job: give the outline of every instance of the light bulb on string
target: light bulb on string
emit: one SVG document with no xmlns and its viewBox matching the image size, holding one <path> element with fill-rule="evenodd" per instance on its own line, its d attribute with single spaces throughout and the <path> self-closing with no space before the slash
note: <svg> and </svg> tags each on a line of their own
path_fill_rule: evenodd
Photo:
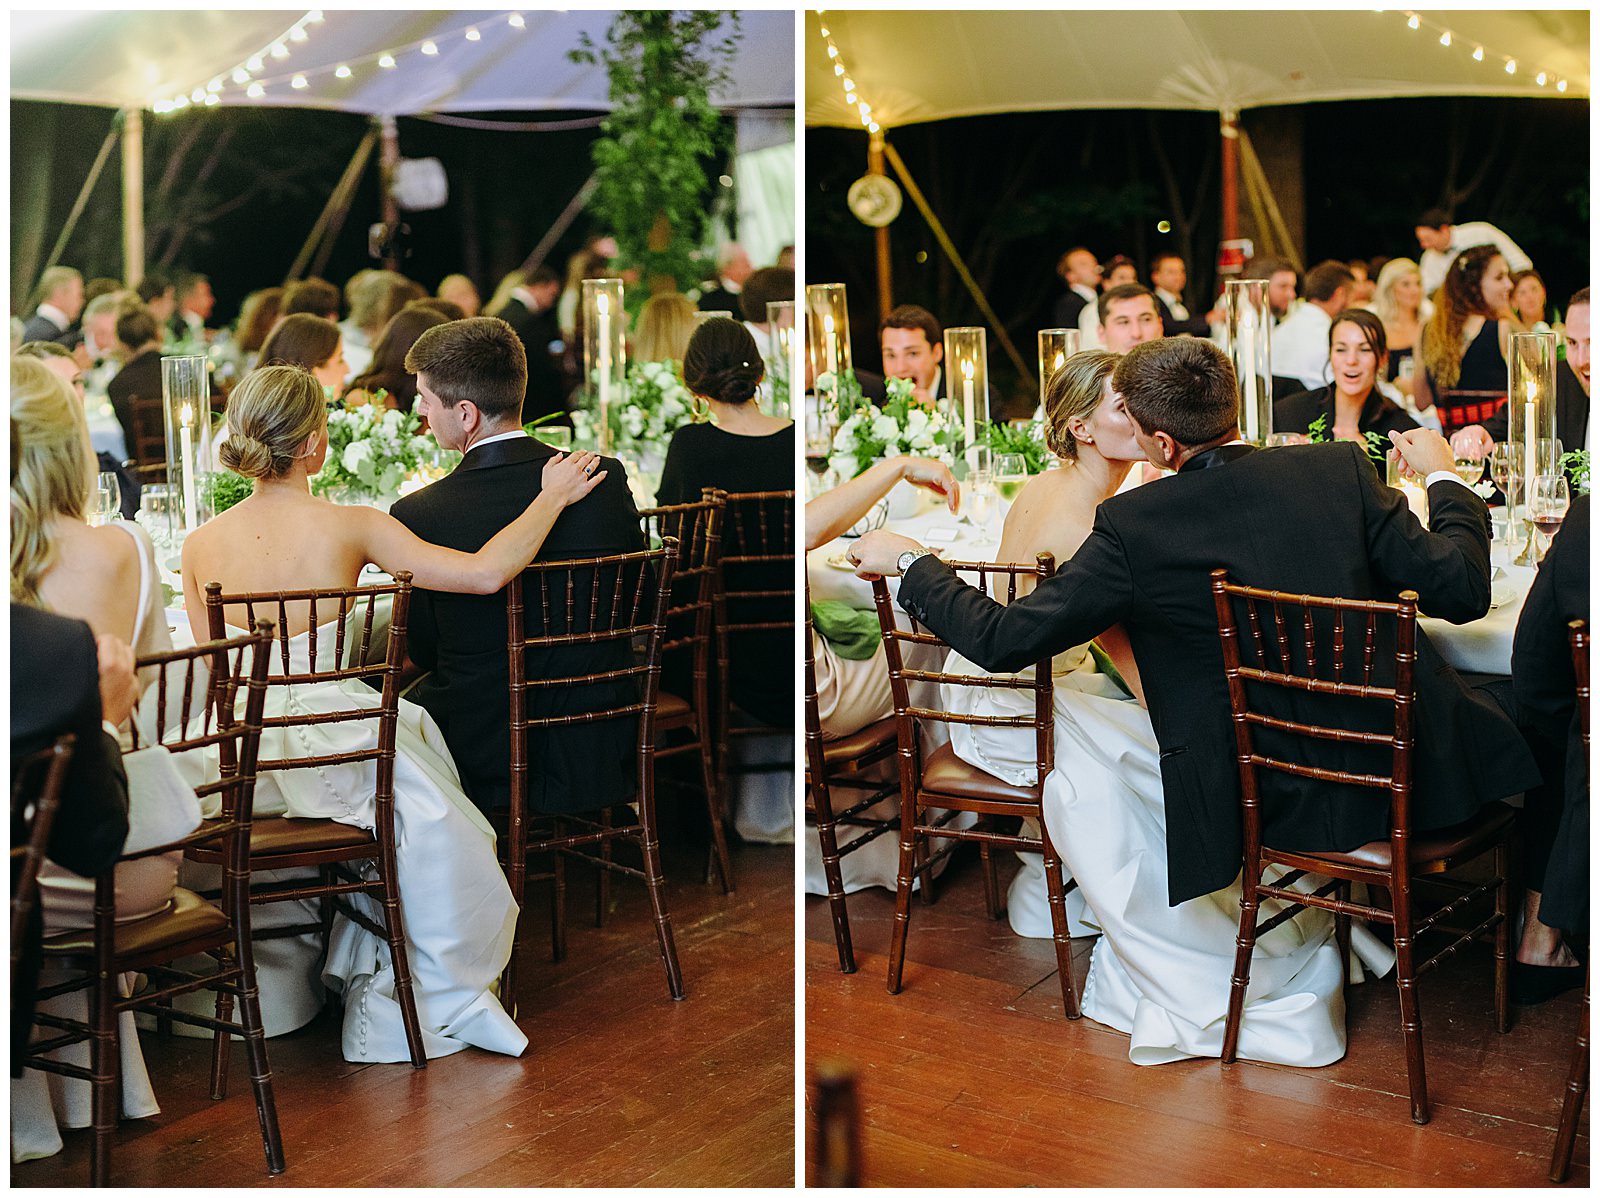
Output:
<svg viewBox="0 0 1600 1198">
<path fill-rule="evenodd" d="M 291 81 L 291 86 L 298 90 L 308 88 L 308 82 L 306 78 L 303 74 L 296 74 Z"/>
<path fill-rule="evenodd" d="M 1536 77 L 1536 83 L 1542 87 L 1546 85 L 1548 77 L 1546 72 L 1540 71 Z"/>
<path fill-rule="evenodd" d="M 251 98 L 261 98 L 265 93 L 265 88 L 260 82 L 252 82 L 247 90 L 247 95 Z"/>
<path fill-rule="evenodd" d="M 828 58 L 832 59 L 837 59 L 839 55 L 837 48 L 830 43 L 827 49 Z"/>
<path fill-rule="evenodd" d="M 1475 61 L 1483 62 L 1484 57 L 1484 50 L 1482 46 L 1480 46 L 1475 49 L 1472 56 Z"/>
<path fill-rule="evenodd" d="M 290 55 L 287 47 L 283 42 L 278 42 L 272 46 L 270 53 L 273 58 L 280 60 L 287 58 Z"/>
<path fill-rule="evenodd" d="M 465 33 L 466 40 L 477 42 L 482 36 L 476 27 L 469 27 Z"/>
<path fill-rule="evenodd" d="M 308 23 L 318 24 L 322 23 L 324 19 L 324 13 L 320 10 L 312 10 L 308 15 L 306 19 Z"/>
<path fill-rule="evenodd" d="M 1450 32 L 1446 30 L 1439 39 L 1441 46 L 1448 47 L 1452 44 L 1452 36 Z"/>
<path fill-rule="evenodd" d="M 203 101 L 207 93 L 202 88 L 196 88 L 189 96 L 190 101 L 194 103 L 199 103 Z"/>
<path fill-rule="evenodd" d="M 508 19 L 508 23 L 512 28 L 522 29 L 525 25 L 525 21 L 521 13 L 512 13 Z"/>
<path fill-rule="evenodd" d="M 396 65 L 396 61 L 392 54 L 384 54 L 378 61 L 378 65 L 384 69 L 393 69 Z"/>
<path fill-rule="evenodd" d="M 1407 22 L 1408 27 L 1414 31 L 1420 29 L 1420 20 L 1415 14 L 1411 14 Z"/>
<path fill-rule="evenodd" d="M 235 83 L 242 85 L 248 83 L 250 79 L 250 75 L 242 66 L 234 70 L 232 74 L 232 78 Z"/>
<path fill-rule="evenodd" d="M 350 78 L 352 74 L 351 68 L 345 64 L 340 64 L 335 71 L 336 78 L 344 79 Z"/>
<path fill-rule="evenodd" d="M 221 77 L 215 77 L 207 84 L 206 91 L 209 93 L 216 93 L 222 91 L 223 83 Z"/>
<path fill-rule="evenodd" d="M 246 65 L 249 71 L 254 72 L 260 71 L 264 65 L 264 60 L 261 54 L 253 55 L 248 61 Z"/>
<path fill-rule="evenodd" d="M 1567 81 L 1564 79 L 1559 79 L 1556 86 L 1557 91 L 1564 94 L 1567 89 Z"/>
<path fill-rule="evenodd" d="M 1507 74 L 1515 74 L 1517 67 L 1516 59 L 1508 59 L 1505 68 Z"/>
<path fill-rule="evenodd" d="M 439 53 L 438 46 L 431 40 L 423 43 L 420 49 L 424 55 L 435 56 Z"/>
<path fill-rule="evenodd" d="M 842 77 L 845 73 L 845 69 L 842 63 L 838 63 L 836 62 L 834 66 L 834 72 L 837 77 Z"/>
<path fill-rule="evenodd" d="M 216 94 L 208 94 L 203 102 L 207 106 L 214 106 L 220 104 L 220 96 Z"/>
<path fill-rule="evenodd" d="M 296 25 L 290 31 L 289 36 L 290 40 L 298 43 L 305 42 L 309 37 L 302 26 Z"/>
</svg>

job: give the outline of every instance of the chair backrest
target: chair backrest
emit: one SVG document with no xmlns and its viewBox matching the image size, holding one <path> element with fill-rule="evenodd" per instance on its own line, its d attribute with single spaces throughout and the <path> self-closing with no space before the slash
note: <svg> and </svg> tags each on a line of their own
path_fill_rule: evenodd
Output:
<svg viewBox="0 0 1600 1198">
<path fill-rule="evenodd" d="M 133 444 L 126 447 L 133 457 L 140 465 L 166 464 L 166 443 L 164 401 L 161 395 L 150 397 L 135 395 L 128 400 Z"/>
<path fill-rule="evenodd" d="M 410 572 L 399 571 L 392 583 L 342 588 L 224 594 L 219 582 L 204 586 L 210 636 L 219 640 L 228 632 L 227 608 L 243 608 L 248 628 L 273 627 L 278 669 L 268 674 L 267 685 L 289 687 L 347 680 L 381 680 L 381 701 L 377 708 L 354 704 L 334 711 L 270 716 L 261 721 L 266 729 L 369 720 L 376 722 L 377 742 L 371 747 L 307 757 L 264 759 L 257 764 L 260 772 L 376 761 L 376 815 L 381 833 L 392 831 L 393 777 L 401 670 L 405 662 L 411 580 Z M 383 634 L 384 606 L 388 607 L 387 643 L 381 660 L 370 661 L 375 639 Z M 292 616 L 301 610 L 307 613 L 307 632 L 291 637 Z M 296 662 L 291 642 L 305 638 L 305 660 Z M 331 634 L 323 630 L 332 622 Z"/>
<path fill-rule="evenodd" d="M 220 794 L 221 817 L 182 839 L 123 856 L 122 860 L 132 860 L 222 841 L 225 862 L 222 908 L 230 917 L 248 921 L 249 846 L 258 755 L 274 625 L 264 617 L 248 633 L 138 659 L 137 670 L 154 672 L 155 703 L 140 710 L 150 712 L 148 735 L 141 728 L 138 714 L 132 721 L 132 748 L 158 744 L 174 755 L 217 749 L 217 776 L 194 789 L 198 798 Z M 107 934 L 115 914 L 110 871 L 96 882 L 96 932 L 104 919 Z"/>
<path fill-rule="evenodd" d="M 506 604 L 511 742 L 512 819 L 520 819 L 529 766 L 526 731 L 636 718 L 640 796 L 649 793 L 661 651 L 678 548 L 677 538 L 666 537 L 658 549 L 592 558 L 533 563 L 506 587 Z M 538 652 L 607 645 L 618 648 L 618 658 L 632 663 L 594 672 L 564 673 L 557 654 Z M 562 715 L 528 716 L 529 692 L 561 691 L 567 700 Z M 580 697 L 596 684 L 621 683 L 639 679 L 616 703 L 602 697 L 590 706 Z M 530 677 L 529 650 L 537 651 L 541 665 L 555 665 Z M 600 693 L 618 695 L 615 688 L 602 687 Z"/>
<path fill-rule="evenodd" d="M 647 546 L 663 544 L 668 537 L 676 539 L 679 547 L 661 652 L 664 663 L 672 653 L 692 652 L 696 710 L 703 711 L 717 578 L 720 565 L 720 543 L 726 494 L 713 488 L 705 488 L 701 501 L 644 509 L 639 512 Z"/>
<path fill-rule="evenodd" d="M 804 639 L 804 689 L 803 693 L 805 730 L 805 763 L 808 776 L 814 783 L 821 783 L 826 776 L 825 759 L 815 672 L 814 631 L 808 581 L 804 597 L 805 634 Z"/>
<path fill-rule="evenodd" d="M 1439 416 L 1443 430 L 1446 435 L 1460 428 L 1481 423 L 1497 414 L 1507 399 L 1507 392 L 1504 388 L 1496 390 L 1441 389 L 1435 397 L 1435 410 Z"/>
<path fill-rule="evenodd" d="M 51 745 L 12 763 L 11 819 L 13 837 L 22 836 L 21 843 L 12 843 L 11 858 L 13 874 L 11 904 L 11 962 L 14 970 L 30 915 L 37 898 L 37 880 L 40 867 L 46 855 L 57 806 L 75 744 L 75 736 L 66 733 Z"/>
<path fill-rule="evenodd" d="M 873 581 L 874 600 L 885 645 L 904 776 L 909 748 L 918 744 L 915 721 L 1034 729 L 1038 791 L 1054 766 L 1053 662 L 1047 655 L 1030 670 L 1013 675 L 948 673 L 942 669 L 944 654 L 951 646 L 907 613 L 900 613 L 909 623 L 909 629 L 900 627 L 886 581 L 880 578 Z M 1034 692 L 1033 712 L 1011 716 L 972 714 L 913 704 L 910 690 L 911 682 L 957 685 L 984 690 L 1005 689 Z M 1014 563 L 946 562 L 959 575 L 968 575 L 973 585 L 985 595 L 1004 595 L 1008 603 L 1019 597 L 1019 580 L 1026 578 L 1042 581 L 1052 576 L 1055 569 L 1053 554 L 1039 553 L 1034 564 Z M 906 666 L 904 644 L 925 646 L 940 656 L 939 669 L 928 670 Z"/>
<path fill-rule="evenodd" d="M 1589 640 L 1586 620 L 1576 619 L 1568 623 L 1576 686 L 1576 706 L 1585 763 L 1587 769 L 1590 743 L 1589 716 L 1590 685 L 1589 680 Z"/>
<path fill-rule="evenodd" d="M 1231 583 L 1223 568 L 1211 573 L 1239 764 L 1247 854 L 1261 846 L 1261 770 L 1388 793 L 1393 860 L 1403 867 L 1409 838 L 1415 692 L 1417 593 L 1402 590 L 1396 602 L 1355 600 L 1284 593 Z M 1389 773 L 1353 773 L 1270 756 L 1256 750 L 1254 728 L 1275 734 L 1389 751 Z M 1304 722 L 1273 716 L 1258 709 L 1255 687 L 1340 698 L 1326 719 L 1338 712 L 1337 724 Z M 1392 642 L 1385 625 L 1392 621 Z"/>
<path fill-rule="evenodd" d="M 721 582 L 718 591 L 718 623 L 721 633 L 793 630 L 793 575 L 795 555 L 794 491 L 779 491 L 724 493 L 725 507 L 722 529 Z M 773 616 L 781 608 L 788 618 Z"/>
</svg>

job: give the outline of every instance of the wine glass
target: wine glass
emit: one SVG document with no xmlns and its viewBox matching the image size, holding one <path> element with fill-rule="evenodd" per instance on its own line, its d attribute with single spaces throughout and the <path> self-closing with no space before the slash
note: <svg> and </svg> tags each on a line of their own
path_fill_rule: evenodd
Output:
<svg viewBox="0 0 1600 1198">
<path fill-rule="evenodd" d="M 99 525 L 118 519 L 121 513 L 120 483 L 115 472 L 99 472 L 93 501 L 92 524 Z"/>
<path fill-rule="evenodd" d="M 997 492 L 1007 503 L 1014 502 L 1029 479 L 1025 455 L 1016 453 L 995 454 L 993 468 L 993 475 Z"/>
<path fill-rule="evenodd" d="M 984 547 L 988 544 L 987 524 L 994 511 L 997 499 L 995 478 L 992 472 L 987 470 L 970 472 L 963 488 L 963 512 L 970 517 L 970 522 L 978 531 L 973 544 L 975 548 Z"/>
<path fill-rule="evenodd" d="M 1472 486 L 1479 482 L 1483 475 L 1485 467 L 1485 459 L 1467 457 L 1458 455 L 1455 459 L 1455 472 L 1466 485 Z"/>
<path fill-rule="evenodd" d="M 1569 487 L 1564 474 L 1557 473 L 1536 476 L 1533 480 L 1529 501 L 1529 516 L 1541 537 L 1539 556 L 1541 560 L 1549 541 L 1559 529 L 1570 504 Z"/>
</svg>

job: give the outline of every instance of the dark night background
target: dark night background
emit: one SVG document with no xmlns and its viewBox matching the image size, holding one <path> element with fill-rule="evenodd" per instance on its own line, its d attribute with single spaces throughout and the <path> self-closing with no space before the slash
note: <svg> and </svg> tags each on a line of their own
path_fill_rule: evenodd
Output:
<svg viewBox="0 0 1600 1198">
<path fill-rule="evenodd" d="M 1063 250 L 1081 242 L 1103 261 L 1120 252 L 1134 258 L 1146 283 L 1150 256 L 1159 251 L 1184 252 L 1182 224 L 1189 226 L 1189 307 L 1204 312 L 1213 296 L 1220 217 L 1220 155 L 1217 116 L 1203 111 L 1073 111 L 964 118 L 906 126 L 888 133 L 1026 361 L 1035 357 L 1035 332 L 1046 325 L 1062 286 L 1053 269 Z M 1331 258 L 1418 257 L 1413 228 L 1417 214 L 1456 195 L 1457 220 L 1487 220 L 1505 230 L 1532 258 L 1557 305 L 1589 280 L 1589 103 L 1585 100 L 1449 98 L 1322 103 L 1246 111 L 1241 121 L 1261 150 L 1264 129 L 1296 129 L 1303 161 L 1304 265 Z M 844 193 L 866 169 L 866 136 L 860 131 L 818 127 L 806 129 L 806 274 L 811 282 L 842 281 L 850 286 L 853 352 L 859 365 L 878 370 L 873 232 L 848 213 Z M 895 303 L 922 303 L 949 326 L 986 323 L 908 196 L 891 232 Z M 1020 397 L 1024 389 L 1006 355 L 991 335 L 989 368 L 1002 392 Z M 1294 189 L 1266 163 L 1276 193 Z M 1174 226 L 1165 236 L 1155 226 L 1164 219 Z"/>
<path fill-rule="evenodd" d="M 231 322 L 247 292 L 281 283 L 370 122 L 362 115 L 312 110 L 221 106 L 145 118 L 147 269 L 173 276 L 187 269 L 209 274 L 218 300 L 212 323 Z M 397 122 L 403 158 L 439 157 L 449 178 L 449 202 L 440 210 L 400 214 L 411 229 L 411 256 L 400 269 L 432 290 L 446 274 L 461 271 L 473 278 L 486 302 L 502 274 L 519 266 L 589 176 L 595 128 L 550 132 L 477 131 L 401 116 Z M 13 307 L 20 305 L 63 224 L 115 115 L 109 108 L 49 103 L 11 103 Z M 121 276 L 120 153 L 114 148 L 62 260 L 90 276 Z M 380 219 L 376 148 L 322 276 L 339 285 L 361 268 L 376 264 L 367 254 L 367 227 Z M 559 271 L 595 226 L 581 213 L 546 260 Z M 479 119 L 546 122 L 598 115 L 591 112 L 542 111 L 537 113 L 474 113 Z M 42 239 L 37 267 L 21 261 L 20 248 L 28 235 Z M 714 162 L 708 171 L 713 181 L 725 166 Z"/>
</svg>

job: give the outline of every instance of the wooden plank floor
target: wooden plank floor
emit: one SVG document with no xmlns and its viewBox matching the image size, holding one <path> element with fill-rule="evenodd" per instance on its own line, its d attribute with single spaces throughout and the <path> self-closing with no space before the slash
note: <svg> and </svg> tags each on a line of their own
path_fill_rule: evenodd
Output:
<svg viewBox="0 0 1600 1198">
<path fill-rule="evenodd" d="M 236 1047 L 229 1098 L 218 1104 L 206 1097 L 210 1042 L 145 1034 L 145 1054 L 163 1111 L 152 1119 L 123 1123 L 113 1152 L 113 1184 L 136 1186 L 462 1186 L 619 1185 L 792 1186 L 794 1178 L 794 1043 L 793 856 L 790 847 L 743 846 L 735 849 L 736 894 L 702 883 L 703 854 L 668 854 L 669 905 L 688 997 L 670 1001 L 643 886 L 622 877 L 613 882 L 614 913 L 604 930 L 593 928 L 591 874 L 569 870 L 568 957 L 557 965 L 548 958 L 548 886 L 530 894 L 519 974 L 519 1021 L 531 1044 L 518 1060 L 470 1049 L 414 1070 L 407 1064 L 351 1065 L 340 1055 L 338 1016 L 330 1010 L 306 1029 L 268 1042 L 288 1169 L 276 1179 L 266 1174 L 242 1048 Z M 88 1177 L 88 1132 L 65 1132 L 66 1151 L 53 1158 L 12 1167 L 16 1186 L 85 1185 Z"/>
<path fill-rule="evenodd" d="M 826 899 L 806 897 L 806 1056 L 839 1060 L 857 1071 L 866 1184 L 915 1186 L 1534 1186 L 1544 1184 L 1580 1007 L 1577 993 L 1515 1012 L 1512 1030 L 1502 1037 L 1493 1030 L 1491 961 L 1485 947 L 1443 964 L 1420 983 L 1433 1119 L 1420 1128 L 1410 1121 L 1395 990 L 1390 978 L 1350 989 L 1350 1052 L 1332 1067 L 1301 1069 L 1242 1062 L 1225 1070 L 1214 1058 L 1141 1068 L 1127 1061 L 1128 1037 L 1088 1019 L 1065 1021 L 1050 942 L 1022 939 L 984 915 L 977 858 L 956 857 L 931 907 L 914 900 L 903 992 L 886 992 L 886 956 L 894 897 L 881 889 L 849 897 L 858 973 L 840 974 Z M 1587 1108 L 1569 1183 L 1589 1185 Z M 1074 974 L 1081 991 L 1093 940 L 1074 941 Z"/>
</svg>

